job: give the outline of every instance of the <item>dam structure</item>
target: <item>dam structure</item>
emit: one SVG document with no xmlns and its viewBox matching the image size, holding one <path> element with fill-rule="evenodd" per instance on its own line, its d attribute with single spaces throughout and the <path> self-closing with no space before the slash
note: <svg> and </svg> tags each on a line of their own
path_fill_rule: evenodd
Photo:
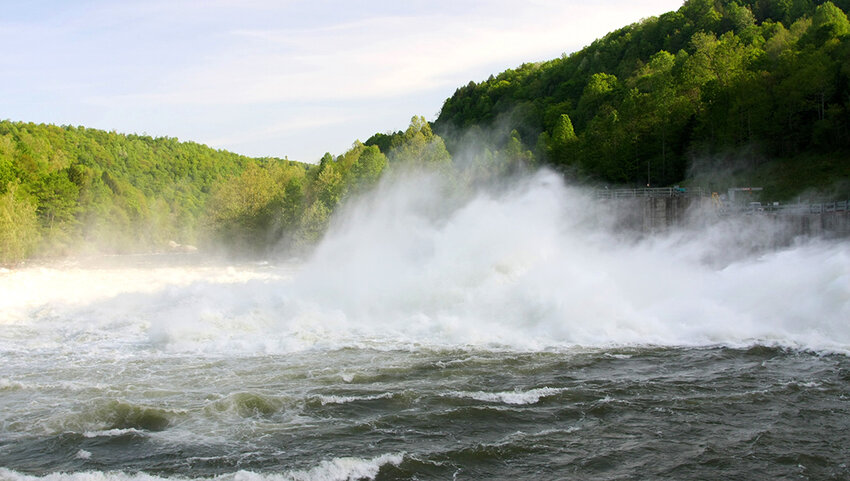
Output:
<svg viewBox="0 0 850 481">
<path fill-rule="evenodd" d="M 850 200 L 828 202 L 783 204 L 777 202 L 765 203 L 757 202 L 735 201 L 734 191 L 762 190 L 758 188 L 729 189 L 729 196 L 699 188 L 662 187 L 658 188 L 615 189 L 596 189 L 595 194 L 597 201 L 611 205 L 617 220 L 617 227 L 646 234 L 660 233 L 679 226 L 701 225 L 720 220 L 748 220 L 773 223 L 777 226 L 776 235 L 790 240 L 799 236 L 833 238 L 850 236 Z"/>
</svg>

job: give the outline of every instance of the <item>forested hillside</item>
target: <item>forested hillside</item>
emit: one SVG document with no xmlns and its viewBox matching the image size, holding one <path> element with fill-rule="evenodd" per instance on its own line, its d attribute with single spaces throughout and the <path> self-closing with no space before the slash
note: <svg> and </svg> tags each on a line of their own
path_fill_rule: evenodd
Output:
<svg viewBox="0 0 850 481">
<path fill-rule="evenodd" d="M 129 252 L 144 249 L 162 248 L 169 242 L 195 244 L 198 240 L 207 200 L 223 180 L 236 176 L 249 167 L 287 166 L 303 172 L 303 167 L 289 166 L 286 161 L 252 159 L 189 142 L 179 142 L 175 139 L 111 133 L 79 127 L 61 127 L 4 121 L 0 125 L 0 262 L 7 262 L 40 253 L 65 253 L 79 248 Z"/>
<path fill-rule="evenodd" d="M 434 124 L 415 116 L 407 130 L 376 135 L 336 157 L 326 154 L 317 166 L 273 158 L 254 159 L 175 139 L 112 133 L 78 127 L 0 121 L 0 265 L 39 255 L 52 255 L 82 251 L 133 252 L 164 250 L 177 244 L 196 244 L 205 250 L 220 246 L 232 252 L 267 253 L 273 249 L 298 250 L 319 240 L 333 211 L 347 199 L 371 188 L 386 170 L 420 163 L 451 175 L 460 183 L 485 181 L 544 163 L 585 181 L 654 186 L 705 181 L 705 172 L 733 172 L 735 180 L 758 181 L 776 201 L 831 183 L 845 200 L 850 194 L 850 23 L 847 16 L 850 0 L 823 2 L 815 0 L 687 0 L 680 9 L 617 30 L 572 55 L 503 72 L 480 83 L 471 82 L 446 100 Z"/>
<path fill-rule="evenodd" d="M 445 102 L 434 126 L 454 155 L 471 142 L 483 143 L 487 149 L 499 149 L 518 139 L 540 160 L 586 179 L 615 183 L 665 185 L 680 182 L 702 170 L 721 170 L 743 165 L 753 175 L 768 175 L 764 182 L 792 183 L 786 195 L 803 188 L 800 182 L 816 183 L 832 177 L 850 177 L 850 29 L 848 0 L 829 2 L 805 0 L 688 0 L 679 10 L 648 19 L 610 33 L 579 52 L 543 63 L 525 64 L 479 83 L 469 82 Z M 796 178 L 783 180 L 783 170 L 795 172 Z M 778 158 L 782 164 L 761 165 Z"/>
<path fill-rule="evenodd" d="M 173 249 L 176 244 L 254 254 L 268 253 L 272 248 L 295 252 L 315 242 L 326 228 L 330 214 L 345 199 L 371 187 L 390 163 L 401 164 L 408 158 L 413 162 L 450 165 L 451 160 L 441 139 L 433 135 L 424 117 L 414 117 L 408 130 L 399 133 L 388 158 L 376 147 L 356 142 L 349 151 L 335 158 L 327 153 L 318 166 L 271 158 L 250 158 L 177 139 L 110 133 L 93 129 L 0 121 L 0 266 L 36 255 L 59 255 L 78 252 L 146 252 Z"/>
</svg>

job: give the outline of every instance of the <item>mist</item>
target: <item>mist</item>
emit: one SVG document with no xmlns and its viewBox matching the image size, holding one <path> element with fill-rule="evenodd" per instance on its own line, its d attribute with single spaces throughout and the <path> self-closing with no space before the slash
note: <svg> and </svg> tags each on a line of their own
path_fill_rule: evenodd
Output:
<svg viewBox="0 0 850 481">
<path fill-rule="evenodd" d="M 59 337 L 72 346 L 87 338 L 105 350 L 128 348 L 126 338 L 116 345 L 112 330 L 134 339 L 129 346 L 154 347 L 162 352 L 281 353 L 323 348 L 363 347 L 385 349 L 482 347 L 526 351 L 605 346 L 742 346 L 761 344 L 844 352 L 850 349 L 850 249 L 846 242 L 801 238 L 785 247 L 756 246 L 770 232 L 731 220 L 707 222 L 711 213 L 692 213 L 693 222 L 652 236 L 619 230 L 611 205 L 595 201 L 587 190 L 566 185 L 559 174 L 544 170 L 515 178 L 499 189 L 457 189 L 445 174 L 399 171 L 385 177 L 374 191 L 354 199 L 335 213 L 328 232 L 309 257 L 302 260 L 218 265 L 123 266 L 109 269 L 65 268 L 22 269 L 0 277 L 4 291 L 3 324 L 42 319 L 28 328 L 40 331 L 61 328 Z M 36 297 L 25 294 L 33 283 L 41 286 Z"/>
<path fill-rule="evenodd" d="M 339 322 L 362 326 L 366 319 L 383 319 L 376 333 L 394 330 L 401 336 L 423 330 L 439 336 L 443 342 L 499 344 L 534 349 L 568 345 L 595 346 L 617 344 L 692 345 L 770 343 L 808 347 L 847 346 L 848 332 L 843 321 L 850 313 L 850 262 L 846 243 L 799 239 L 789 247 L 771 250 L 758 242 L 775 237 L 770 224 L 744 226 L 735 221 L 700 222 L 698 216 L 711 216 L 711 212 L 695 212 L 692 224 L 654 236 L 632 236 L 618 230 L 610 205 L 594 202 L 585 190 L 565 185 L 559 175 L 544 170 L 516 180 L 504 192 L 480 191 L 459 204 L 455 198 L 446 202 L 439 177 L 409 178 L 385 183 L 375 194 L 342 214 L 297 278 L 296 290 L 333 312 L 344 314 Z"/>
</svg>

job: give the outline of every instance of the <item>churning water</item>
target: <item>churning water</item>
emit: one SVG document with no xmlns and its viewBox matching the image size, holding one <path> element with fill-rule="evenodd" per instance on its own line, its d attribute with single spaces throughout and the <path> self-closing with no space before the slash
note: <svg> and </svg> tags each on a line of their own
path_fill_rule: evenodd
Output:
<svg viewBox="0 0 850 481">
<path fill-rule="evenodd" d="M 0 480 L 216 479 L 221 480 L 473 479 L 772 479 L 847 479 L 850 439 L 850 252 L 847 242 L 802 242 L 780 250 L 750 252 L 746 228 L 727 223 L 637 240 L 612 229 L 605 209 L 551 175 L 542 172 L 495 193 L 455 196 L 437 177 L 390 182 L 343 214 L 311 258 L 301 262 L 224 265 L 188 257 L 131 257 L 17 269 L 0 273 Z"/>
</svg>

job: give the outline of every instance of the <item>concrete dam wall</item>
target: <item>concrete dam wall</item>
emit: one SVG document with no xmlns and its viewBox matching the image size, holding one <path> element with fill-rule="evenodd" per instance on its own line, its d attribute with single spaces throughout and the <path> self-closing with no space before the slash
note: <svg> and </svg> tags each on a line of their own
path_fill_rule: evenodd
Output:
<svg viewBox="0 0 850 481">
<path fill-rule="evenodd" d="M 772 224 L 775 244 L 786 243 L 800 236 L 829 238 L 850 237 L 850 206 L 848 201 L 819 204 L 769 205 L 763 206 L 758 203 L 733 206 L 723 205 L 703 191 L 697 190 L 690 192 L 674 188 L 658 189 L 631 189 L 598 191 L 597 197 L 601 202 L 609 204 L 615 215 L 617 228 L 644 234 L 661 233 L 675 227 L 698 226 L 725 221 L 758 224 Z"/>
</svg>

